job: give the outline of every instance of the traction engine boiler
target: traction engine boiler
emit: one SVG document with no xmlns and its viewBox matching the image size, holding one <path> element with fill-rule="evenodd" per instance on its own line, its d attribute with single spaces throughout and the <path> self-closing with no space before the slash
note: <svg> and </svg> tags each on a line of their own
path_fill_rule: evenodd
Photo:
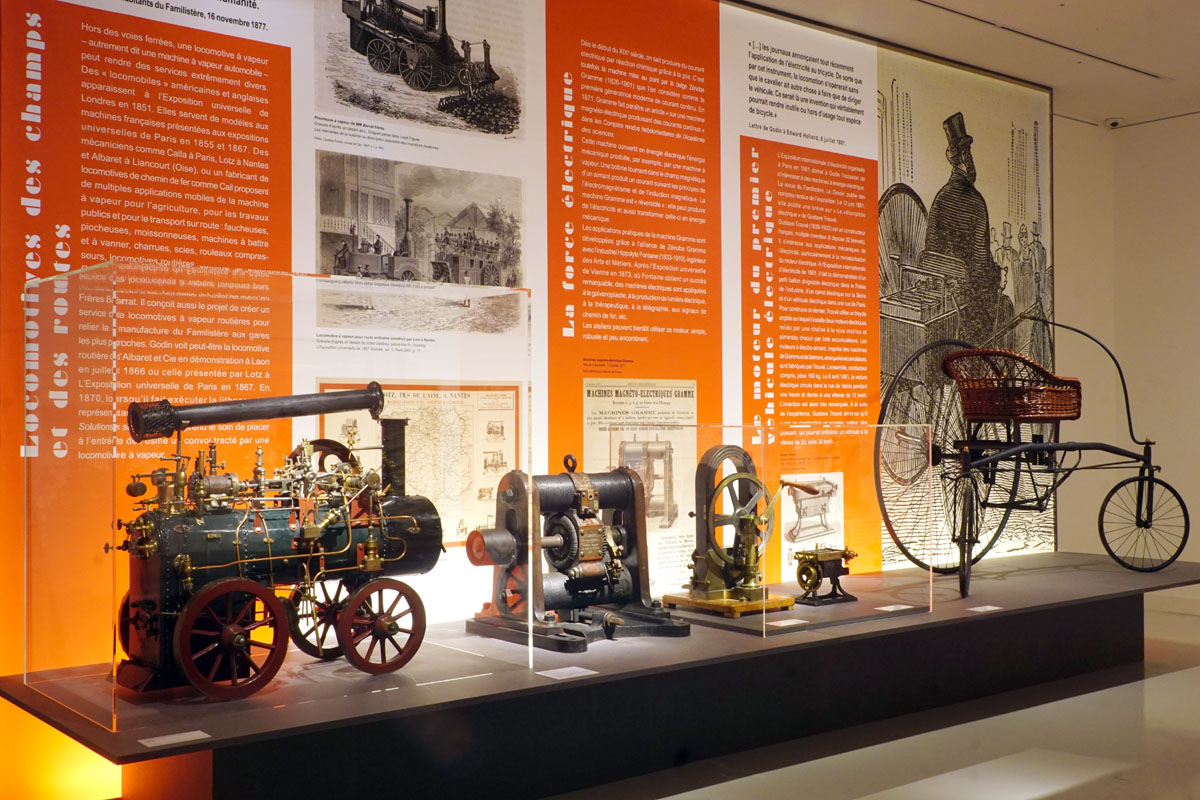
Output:
<svg viewBox="0 0 1200 800">
<path fill-rule="evenodd" d="M 136 692 L 191 685 L 207 695 L 224 700 L 249 696 L 269 682 L 283 664 L 289 638 L 304 653 L 323 660 L 344 656 L 356 668 L 379 675 L 407 664 L 421 644 L 426 627 L 424 606 L 412 588 L 388 575 L 426 573 L 435 566 L 443 549 L 440 517 L 429 499 L 405 495 L 404 420 L 379 419 L 384 400 L 381 386 L 371 382 L 365 389 L 182 406 L 165 401 L 130 404 L 128 430 L 135 441 L 176 436 L 175 454 L 162 457 L 170 465 L 135 475 L 125 490 L 139 500 L 135 519 L 116 522 L 127 538 L 116 548 L 130 553 L 130 586 L 119 611 L 118 635 L 126 656 L 116 671 L 117 684 Z M 183 455 L 181 431 L 198 426 L 323 414 L 366 409 L 382 426 L 382 468 L 364 469 L 350 446 L 331 439 L 304 440 L 272 473 L 265 468 L 260 447 L 248 479 L 226 471 L 213 442 L 194 457 Z M 284 598 L 274 590 L 291 587 Z"/>
</svg>

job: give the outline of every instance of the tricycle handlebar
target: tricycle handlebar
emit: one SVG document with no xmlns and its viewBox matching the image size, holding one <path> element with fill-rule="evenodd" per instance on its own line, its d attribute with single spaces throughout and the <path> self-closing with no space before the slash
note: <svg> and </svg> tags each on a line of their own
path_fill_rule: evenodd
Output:
<svg viewBox="0 0 1200 800">
<path fill-rule="evenodd" d="M 1019 316 L 1024 319 L 1039 323 L 1067 329 L 1077 333 L 1091 340 L 1101 347 L 1115 365 L 1122 387 L 1126 411 L 1128 431 L 1132 441 L 1139 445 L 1154 445 L 1152 441 L 1138 439 L 1133 431 L 1131 410 L 1127 384 L 1121 365 L 1111 350 L 1101 341 L 1087 332 L 1069 325 L 1052 321 L 1023 311 Z"/>
</svg>

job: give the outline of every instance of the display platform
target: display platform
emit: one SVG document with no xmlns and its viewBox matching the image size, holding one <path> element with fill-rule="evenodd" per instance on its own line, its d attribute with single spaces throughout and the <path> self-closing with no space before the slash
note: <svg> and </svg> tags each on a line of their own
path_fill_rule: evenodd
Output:
<svg viewBox="0 0 1200 800">
<path fill-rule="evenodd" d="M 1200 564 L 1180 562 L 1158 573 L 1131 573 L 1103 555 L 1048 553 L 983 561 L 977 568 L 970 598 L 958 599 L 954 575 L 936 579 L 933 611 L 762 637 L 695 625 L 689 638 L 600 641 L 580 655 L 537 651 L 530 670 L 526 647 L 467 635 L 459 624 L 431 625 L 425 647 L 407 668 L 391 675 L 367 676 L 339 662 L 317 662 L 294 652 L 273 684 L 245 701 L 214 702 L 192 695 L 121 710 L 122 730 L 106 731 L 25 684 L 20 675 L 0 678 L 1 695 L 120 765 L 179 755 L 159 795 L 145 788 L 141 796 L 230 798 L 265 793 L 331 791 L 342 797 L 388 788 L 443 797 L 533 797 L 597 784 L 682 763 L 1142 660 L 1142 594 L 1200 582 Z M 897 604 L 928 604 L 928 575 L 913 568 L 846 579 L 858 592 L 869 579 Z M 58 675 L 63 694 L 105 677 L 103 669 Z M 209 779 L 180 785 L 178 770 L 189 766 Z"/>
</svg>

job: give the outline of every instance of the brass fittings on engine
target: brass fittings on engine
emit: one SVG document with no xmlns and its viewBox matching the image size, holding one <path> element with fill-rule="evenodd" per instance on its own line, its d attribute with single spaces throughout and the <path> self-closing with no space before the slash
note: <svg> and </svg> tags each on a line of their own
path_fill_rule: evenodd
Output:
<svg viewBox="0 0 1200 800">
<path fill-rule="evenodd" d="M 182 588 L 187 595 L 193 593 L 193 568 L 190 555 L 186 554 L 179 554 L 174 559 L 172 565 L 175 570 L 180 576 Z"/>
<path fill-rule="evenodd" d="M 361 566 L 363 571 L 370 572 L 378 572 L 383 570 L 383 561 L 379 553 L 379 541 L 375 539 L 369 539 L 362 544 L 362 561 Z"/>
<path fill-rule="evenodd" d="M 134 555 L 143 559 L 149 559 L 158 550 L 158 542 L 154 535 L 155 527 L 153 521 L 144 515 L 127 523 L 117 520 L 118 529 L 124 527 L 131 540 L 127 548 Z"/>
</svg>

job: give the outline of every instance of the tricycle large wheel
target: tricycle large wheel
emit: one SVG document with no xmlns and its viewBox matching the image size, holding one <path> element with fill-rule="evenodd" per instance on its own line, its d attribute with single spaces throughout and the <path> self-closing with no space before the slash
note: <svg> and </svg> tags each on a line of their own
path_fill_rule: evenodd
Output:
<svg viewBox="0 0 1200 800">
<path fill-rule="evenodd" d="M 185 604 L 175 625 L 173 641 L 175 660 L 190 682 L 204 694 L 217 699 L 237 699 L 246 697 L 264 687 L 279 670 L 287 651 L 288 628 L 282 603 L 270 589 L 244 578 L 224 578 L 206 585 Z"/>
<path fill-rule="evenodd" d="M 1179 493 L 1169 484 L 1156 477 L 1137 476 L 1120 481 L 1105 497 L 1099 512 L 1099 530 L 1103 547 L 1113 559 L 1130 570 L 1148 572 L 1160 570 L 1175 561 L 1182 552 L 1187 542 L 1190 524 L 1187 508 Z"/>
<path fill-rule="evenodd" d="M 942 360 L 947 353 L 972 346 L 960 340 L 940 340 L 920 348 L 906 361 L 887 390 L 881 408 L 875 444 L 877 494 L 887 531 L 902 554 L 917 566 L 947 575 L 959 571 L 958 526 L 961 490 L 955 487 L 963 472 L 955 443 L 968 440 L 989 442 L 988 453 L 1014 444 L 1019 428 L 987 422 L 968 424 L 963 416 L 961 401 L 955 384 L 941 369 Z M 1012 509 L 1005 507 L 1015 500 L 1019 483 L 1014 467 L 1008 466 L 974 474 L 978 537 L 972 556 L 973 563 L 983 557 L 999 537 Z"/>
</svg>

